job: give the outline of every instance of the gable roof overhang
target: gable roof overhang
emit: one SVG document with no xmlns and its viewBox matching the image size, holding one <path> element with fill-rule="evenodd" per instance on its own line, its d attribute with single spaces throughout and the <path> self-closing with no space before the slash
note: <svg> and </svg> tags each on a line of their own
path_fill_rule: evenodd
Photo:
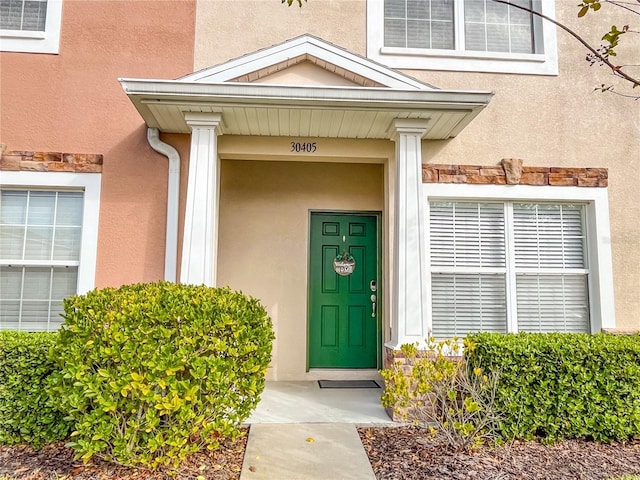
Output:
<svg viewBox="0 0 640 480">
<path fill-rule="evenodd" d="M 184 116 L 189 112 L 202 112 L 219 113 L 222 117 L 221 133 L 236 135 L 283 136 L 342 138 L 389 138 L 389 128 L 395 118 L 428 119 L 430 127 L 425 139 L 445 139 L 454 137 L 489 103 L 492 93 L 488 92 L 433 90 L 402 90 L 391 88 L 294 86 L 230 82 L 226 83 L 199 83 L 179 81 L 133 79 L 120 79 L 124 90 L 148 126 L 168 133 L 191 133 Z"/>
<path fill-rule="evenodd" d="M 319 66 L 364 86 L 378 86 L 402 89 L 436 89 L 431 85 L 421 82 L 401 72 L 389 68 L 310 34 L 305 34 L 278 44 L 249 53 L 215 66 L 206 68 L 179 78 L 179 81 L 206 83 L 235 82 L 252 82 L 262 77 L 305 61 L 309 61 Z"/>
<path fill-rule="evenodd" d="M 392 121 L 398 118 L 430 120 L 426 139 L 446 139 L 456 136 L 490 101 L 492 92 L 441 90 L 311 35 L 304 35 L 174 80 L 140 79 L 119 79 L 122 87 L 148 126 L 169 133 L 190 133 L 184 114 L 192 112 L 221 114 L 221 133 L 235 135 L 381 139 L 389 138 Z M 293 67 L 307 61 L 354 84 L 343 86 L 273 84 L 261 82 L 274 73 Z"/>
</svg>

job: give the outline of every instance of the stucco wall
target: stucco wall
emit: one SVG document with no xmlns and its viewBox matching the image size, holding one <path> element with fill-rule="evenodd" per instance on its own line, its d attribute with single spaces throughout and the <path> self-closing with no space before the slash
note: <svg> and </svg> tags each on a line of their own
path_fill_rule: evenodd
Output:
<svg viewBox="0 0 640 480">
<path fill-rule="evenodd" d="M 640 190 L 637 185 L 640 162 L 640 103 L 609 93 L 593 92 L 594 88 L 613 80 L 605 68 L 587 65 L 584 48 L 566 33 L 558 31 L 559 76 L 551 76 L 423 71 L 406 71 L 414 77 L 442 88 L 495 91 L 495 96 L 487 109 L 454 140 L 422 143 L 425 162 L 484 165 L 497 165 L 502 158 L 523 158 L 526 166 L 575 167 L 604 167 L 609 169 L 609 189 L 611 212 L 611 229 L 616 299 L 616 322 L 619 328 L 640 328 L 640 248 Z M 366 2 L 362 0 L 309 0 L 302 8 L 277 5 L 258 0 L 243 3 L 243 8 L 230 9 L 231 0 L 211 0 L 198 3 L 194 66 L 197 70 L 305 33 L 310 33 L 362 55 L 366 53 Z M 629 16 L 609 6 L 582 19 L 577 18 L 577 8 L 574 2 L 556 0 L 557 18 L 581 33 L 588 40 L 598 45 L 601 37 L 614 23 L 619 26 L 629 23 Z M 640 64 L 640 51 L 623 47 L 634 43 L 635 39 L 623 38 L 619 52 L 627 54 L 616 59 L 621 63 Z M 210 38 L 233 39 L 236 31 L 243 31 L 243 41 L 214 42 Z"/>
<path fill-rule="evenodd" d="M 167 160 L 151 150 L 146 139 L 146 127 L 117 81 L 118 77 L 173 78 L 192 72 L 195 0 L 162 1 L 64 0 L 63 9 L 60 53 L 56 55 L 0 53 L 0 109 L 2 116 L 0 140 L 10 150 L 104 154 L 96 287 L 162 279 L 163 273 L 166 200 Z"/>
<path fill-rule="evenodd" d="M 206 0 L 198 2 L 196 16 L 196 35 L 194 59 L 194 70 L 208 67 L 225 61 L 284 41 L 305 34 L 311 34 L 322 38 L 356 53 L 364 55 L 366 51 L 366 2 L 362 0 L 311 0 L 305 3 L 303 7 L 281 5 L 279 1 L 245 0 L 238 2 L 231 0 Z M 241 41 L 237 36 L 241 31 Z"/>
<path fill-rule="evenodd" d="M 307 282 L 309 210 L 383 211 L 383 165 L 377 164 L 317 163 L 223 160 L 221 172 L 220 227 L 218 262 L 218 283 L 240 290 L 261 300 L 272 317 L 276 338 L 274 345 L 272 366 L 268 379 L 299 380 L 309 377 L 305 374 L 307 331 Z"/>
</svg>

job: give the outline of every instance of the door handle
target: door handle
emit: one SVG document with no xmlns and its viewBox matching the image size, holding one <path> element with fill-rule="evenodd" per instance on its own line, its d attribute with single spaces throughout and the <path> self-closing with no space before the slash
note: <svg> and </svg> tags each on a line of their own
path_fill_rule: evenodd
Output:
<svg viewBox="0 0 640 480">
<path fill-rule="evenodd" d="M 377 298 L 375 294 L 372 294 L 370 298 L 372 303 L 372 312 L 371 316 L 374 317 L 376 317 L 377 302 Z"/>
</svg>

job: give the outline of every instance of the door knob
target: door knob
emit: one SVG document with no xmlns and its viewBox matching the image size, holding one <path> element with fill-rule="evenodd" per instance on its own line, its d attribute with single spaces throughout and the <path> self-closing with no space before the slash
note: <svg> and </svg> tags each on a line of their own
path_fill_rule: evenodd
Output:
<svg viewBox="0 0 640 480">
<path fill-rule="evenodd" d="M 372 312 L 371 316 L 374 317 L 376 317 L 377 299 L 376 295 L 374 294 L 373 293 L 370 297 L 370 299 L 372 303 Z"/>
</svg>

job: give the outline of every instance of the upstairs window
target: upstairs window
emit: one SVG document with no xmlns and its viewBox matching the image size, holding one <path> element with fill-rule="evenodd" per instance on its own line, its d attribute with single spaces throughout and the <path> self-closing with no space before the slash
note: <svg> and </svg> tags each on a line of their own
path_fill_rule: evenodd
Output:
<svg viewBox="0 0 640 480">
<path fill-rule="evenodd" d="M 439 49 L 453 50 L 455 37 L 454 12 L 453 0 L 384 0 L 384 46 L 389 47 Z"/>
<path fill-rule="evenodd" d="M 62 0 L 0 0 L 0 51 L 36 53 L 58 53 L 61 23 Z"/>
<path fill-rule="evenodd" d="M 46 22 L 47 0 L 0 0 L 0 29 L 4 30 L 25 31 L 36 31 L 45 32 Z"/>
<path fill-rule="evenodd" d="M 385 0 L 384 25 L 384 47 L 392 47 L 513 53 L 537 53 L 534 38 L 534 17 L 531 13 L 488 0 L 467 0 L 456 3 L 452 0 Z M 530 0 L 514 0 L 513 3 L 531 9 L 534 3 Z"/>
<path fill-rule="evenodd" d="M 394 68 L 477 71 L 536 74 L 557 74 L 557 68 L 555 28 L 550 24 L 544 24 L 541 18 L 529 12 L 490 0 L 369 0 L 367 4 L 368 12 L 368 56 Z M 553 17 L 553 0 L 512 0 L 512 3 Z"/>
</svg>

